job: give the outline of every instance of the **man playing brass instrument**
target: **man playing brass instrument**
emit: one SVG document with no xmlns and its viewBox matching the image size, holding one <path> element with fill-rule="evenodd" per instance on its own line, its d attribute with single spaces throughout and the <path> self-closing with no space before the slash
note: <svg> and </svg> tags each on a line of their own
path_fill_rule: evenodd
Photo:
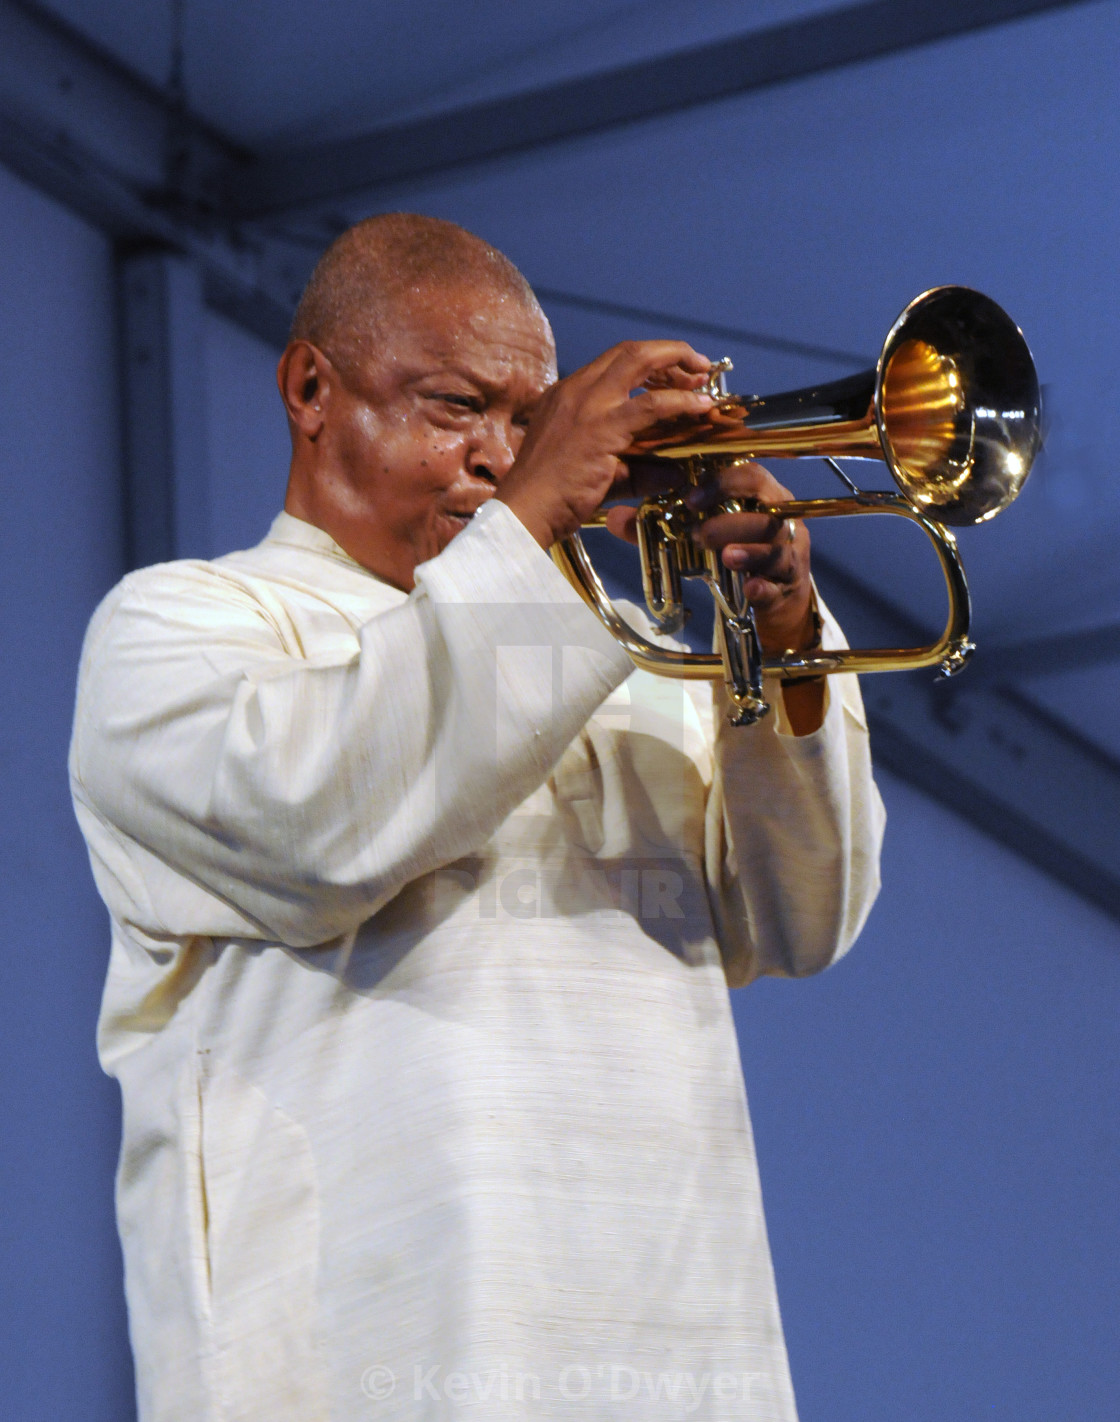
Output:
<svg viewBox="0 0 1120 1422">
<path fill-rule="evenodd" d="M 330 247 L 305 290 L 278 373 L 294 447 L 285 509 L 260 547 L 217 560 L 150 567 L 125 579 L 94 616 L 83 657 L 72 756 L 74 798 L 114 933 L 99 1036 L 103 1063 L 121 1081 L 126 1111 L 118 1199 L 142 1422 L 404 1418 L 794 1418 L 727 984 L 823 969 L 852 943 L 875 896 L 882 821 L 855 678 L 771 690 L 776 712 L 754 728 L 729 728 L 710 685 L 657 679 L 634 668 L 545 554 L 612 494 L 632 434 L 661 416 L 704 409 L 707 360 L 682 341 L 627 342 L 558 383 L 550 327 L 524 279 L 500 253 L 450 223 L 396 214 L 363 222 Z M 765 646 L 803 647 L 816 635 L 805 532 L 746 513 L 711 519 L 704 534 L 745 571 Z M 753 465 L 733 472 L 736 492 L 785 493 Z M 625 537 L 633 517 L 619 508 L 610 525 Z"/>
</svg>

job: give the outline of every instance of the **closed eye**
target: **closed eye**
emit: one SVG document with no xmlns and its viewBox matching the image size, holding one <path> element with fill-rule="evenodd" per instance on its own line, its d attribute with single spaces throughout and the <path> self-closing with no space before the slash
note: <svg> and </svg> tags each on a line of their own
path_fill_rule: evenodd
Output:
<svg viewBox="0 0 1120 1422">
<path fill-rule="evenodd" d="M 514 425 L 522 430 L 527 430 L 540 404 L 539 399 L 535 399 L 531 403 L 516 410 L 511 421 Z"/>
<path fill-rule="evenodd" d="M 442 392 L 429 397 L 457 409 L 476 411 L 480 409 L 481 403 L 477 397 L 458 393 Z"/>
</svg>

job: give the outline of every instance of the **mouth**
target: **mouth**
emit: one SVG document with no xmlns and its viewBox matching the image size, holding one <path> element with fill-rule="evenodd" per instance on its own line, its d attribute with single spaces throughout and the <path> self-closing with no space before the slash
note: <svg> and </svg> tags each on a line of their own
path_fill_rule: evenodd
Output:
<svg viewBox="0 0 1120 1422">
<path fill-rule="evenodd" d="M 449 510 L 445 512 L 445 517 L 460 528 L 466 528 L 474 516 L 474 511 L 455 511 Z"/>
</svg>

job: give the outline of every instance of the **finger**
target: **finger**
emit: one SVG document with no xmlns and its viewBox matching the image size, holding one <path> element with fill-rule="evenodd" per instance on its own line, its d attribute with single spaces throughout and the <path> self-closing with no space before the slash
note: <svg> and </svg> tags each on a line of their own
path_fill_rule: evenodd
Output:
<svg viewBox="0 0 1120 1422">
<path fill-rule="evenodd" d="M 795 589 L 792 585 L 775 583 L 774 581 L 761 578 L 752 578 L 744 581 L 743 587 L 744 595 L 761 623 L 782 609 L 784 610 L 795 593 Z"/>
<path fill-rule="evenodd" d="M 617 506 L 607 511 L 606 527 L 614 536 L 632 544 L 637 544 L 638 540 L 637 523 L 637 509 L 625 506 Z"/>
<path fill-rule="evenodd" d="M 615 416 L 621 429 L 633 434 L 662 422 L 683 416 L 697 418 L 704 415 L 712 406 L 712 398 L 702 391 L 673 389 L 643 390 L 618 406 Z"/>
<path fill-rule="evenodd" d="M 698 511 L 704 511 L 729 498 L 751 499 L 763 504 L 781 503 L 792 498 L 791 492 L 782 485 L 762 466 L 749 461 L 742 461 L 719 470 L 706 469 L 700 482 L 685 496 L 689 506 Z"/>
<path fill-rule="evenodd" d="M 731 545 L 770 545 L 790 542 L 787 520 L 771 516 L 762 512 L 714 514 L 699 525 L 695 536 L 702 546 L 715 549 L 724 549 Z"/>
<path fill-rule="evenodd" d="M 683 372 L 706 378 L 711 368 L 711 362 L 687 343 L 682 341 L 653 340 L 624 342 L 604 354 L 611 358 L 604 372 L 614 378 L 626 381 L 628 390 L 644 385 L 654 374 L 678 368 Z"/>
<path fill-rule="evenodd" d="M 685 475 L 677 461 L 649 458 L 627 458 L 624 472 L 611 491 L 611 498 L 636 498 L 643 499 L 681 487 Z"/>
<path fill-rule="evenodd" d="M 554 382 L 546 393 L 559 390 L 586 390 L 607 377 L 625 379 L 628 372 L 641 371 L 640 375 L 624 387 L 627 392 L 641 385 L 662 366 L 671 367 L 675 365 L 703 374 L 710 366 L 688 343 L 668 341 L 629 341 L 614 345 L 568 375 Z"/>
<path fill-rule="evenodd" d="M 663 340 L 627 341 L 611 347 L 566 378 L 563 383 L 598 380 L 610 373 L 613 378 L 629 379 L 628 390 L 641 385 L 661 371 L 674 368 L 706 378 L 712 363 L 686 342 Z"/>
<path fill-rule="evenodd" d="M 693 371 L 678 364 L 652 373 L 644 381 L 645 387 L 650 389 L 671 387 L 678 388 L 696 388 L 707 383 L 710 377 L 710 368 L 706 371 Z"/>
<path fill-rule="evenodd" d="M 706 466 L 702 466 L 699 481 L 690 488 L 685 495 L 685 502 L 695 511 L 705 511 L 713 507 L 725 497 L 721 488 L 719 472 Z"/>
<path fill-rule="evenodd" d="M 795 583 L 799 580 L 800 572 L 799 562 L 791 545 L 753 544 L 733 544 L 723 549 L 720 555 L 721 561 L 725 566 L 748 577 L 761 577 L 783 586 Z"/>
<path fill-rule="evenodd" d="M 731 496 L 754 497 L 764 502 L 781 502 L 793 498 L 792 492 L 784 486 L 763 466 L 751 460 L 741 460 L 724 468 L 719 475 L 718 484 L 725 497 Z"/>
</svg>

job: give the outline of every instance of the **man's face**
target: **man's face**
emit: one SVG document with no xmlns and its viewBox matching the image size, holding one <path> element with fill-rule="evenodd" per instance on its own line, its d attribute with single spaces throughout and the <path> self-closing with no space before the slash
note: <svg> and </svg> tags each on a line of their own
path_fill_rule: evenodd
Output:
<svg viewBox="0 0 1120 1422">
<path fill-rule="evenodd" d="M 332 390 L 329 411 L 330 461 L 318 472 L 340 521 L 331 533 L 364 566 L 403 590 L 412 590 L 414 567 L 439 553 L 493 494 L 512 464 L 535 402 L 557 376 L 552 335 L 543 316 L 516 297 L 488 291 L 431 288 L 404 297 L 381 350 Z"/>
</svg>

